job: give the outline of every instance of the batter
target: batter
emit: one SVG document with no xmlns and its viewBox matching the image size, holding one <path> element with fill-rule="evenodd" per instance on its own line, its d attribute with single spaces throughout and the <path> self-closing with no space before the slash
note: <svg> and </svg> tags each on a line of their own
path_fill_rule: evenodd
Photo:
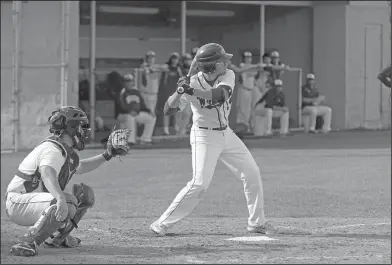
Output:
<svg viewBox="0 0 392 265">
<path fill-rule="evenodd" d="M 264 211 L 263 187 L 259 168 L 251 154 L 245 145 L 236 135 L 229 126 L 228 119 L 232 104 L 231 99 L 235 84 L 235 73 L 227 68 L 228 62 L 234 55 L 226 53 L 221 45 L 214 43 L 210 43 L 201 47 L 194 58 L 188 75 L 179 79 L 177 91 L 167 100 L 164 110 L 167 115 L 173 115 L 190 104 L 193 114 L 193 124 L 190 135 L 190 141 L 192 152 L 193 177 L 179 193 L 171 204 L 158 220 L 150 225 L 151 230 L 161 236 L 165 235 L 168 229 L 191 213 L 210 184 L 219 158 L 243 183 L 249 214 L 247 230 L 251 232 L 264 233 L 273 227 L 265 220 Z"/>
</svg>

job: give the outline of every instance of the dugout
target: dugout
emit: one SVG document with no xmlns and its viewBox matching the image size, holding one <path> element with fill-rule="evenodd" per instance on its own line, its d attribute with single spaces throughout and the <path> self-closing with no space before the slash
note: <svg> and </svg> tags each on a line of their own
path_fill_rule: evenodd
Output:
<svg viewBox="0 0 392 265">
<path fill-rule="evenodd" d="M 100 1 L 93 16 L 91 12 L 91 3 L 83 1 L 14 1 L 1 1 L 1 63 L 2 149 L 30 148 L 47 132 L 46 119 L 54 107 L 61 105 L 76 105 L 78 98 L 78 71 L 80 63 L 89 65 L 94 57 L 94 78 L 99 82 L 98 74 L 117 67 L 124 70 L 137 68 L 146 50 L 155 50 L 158 63 L 164 63 L 172 51 L 189 51 L 193 47 L 209 42 L 219 42 L 230 52 L 235 54 L 234 63 L 238 65 L 240 52 L 250 49 L 256 62 L 259 54 L 268 49 L 279 49 L 282 60 L 298 70 L 284 75 L 283 80 L 285 84 L 293 125 L 300 126 L 299 99 L 299 88 L 306 72 L 315 72 L 320 92 L 325 95 L 334 112 L 332 123 L 334 129 L 366 127 L 371 128 L 387 127 L 390 123 L 388 101 L 390 92 L 376 78 L 378 72 L 390 63 L 391 51 L 389 11 L 387 1 L 237 1 L 194 1 Z M 98 114 L 104 115 L 113 109 L 98 98 L 95 107 Z M 114 12 L 102 12 L 102 6 L 115 6 Z M 233 124 L 235 114 L 234 107 L 230 118 Z M 92 32 L 90 25 L 93 20 L 95 26 Z M 134 6 L 133 13 L 125 12 Z"/>
</svg>

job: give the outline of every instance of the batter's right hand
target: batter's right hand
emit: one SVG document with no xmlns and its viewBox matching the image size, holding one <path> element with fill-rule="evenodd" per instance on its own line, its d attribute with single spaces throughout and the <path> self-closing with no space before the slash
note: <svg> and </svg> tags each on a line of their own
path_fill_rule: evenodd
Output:
<svg viewBox="0 0 392 265">
<path fill-rule="evenodd" d="M 57 221 L 61 222 L 65 220 L 67 220 L 66 219 L 68 215 L 68 207 L 67 202 L 65 197 L 61 197 L 63 198 L 58 199 L 56 205 L 57 205 L 57 209 L 55 213 L 55 214 Z"/>
</svg>

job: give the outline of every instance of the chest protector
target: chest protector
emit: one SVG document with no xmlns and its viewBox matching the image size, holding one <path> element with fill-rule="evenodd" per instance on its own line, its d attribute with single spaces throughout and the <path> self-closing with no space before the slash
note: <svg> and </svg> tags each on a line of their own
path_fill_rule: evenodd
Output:
<svg viewBox="0 0 392 265">
<path fill-rule="evenodd" d="M 49 136 L 39 144 L 46 142 L 52 142 L 62 150 L 62 154 L 65 158 L 64 164 L 61 168 L 60 172 L 58 174 L 58 180 L 61 190 L 64 190 L 66 186 L 76 171 L 80 161 L 78 154 L 76 153 L 74 149 L 63 143 L 55 136 Z M 18 170 L 17 175 L 25 180 L 23 183 L 26 193 L 34 192 L 39 186 L 41 181 L 43 192 L 48 192 L 43 182 L 42 183 L 41 175 L 38 168 L 37 168 L 34 174 L 30 175 L 23 173 Z"/>
</svg>

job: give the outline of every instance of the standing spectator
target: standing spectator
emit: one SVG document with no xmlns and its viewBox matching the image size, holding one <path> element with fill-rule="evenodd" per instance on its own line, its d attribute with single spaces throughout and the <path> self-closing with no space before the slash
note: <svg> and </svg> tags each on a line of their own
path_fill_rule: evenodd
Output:
<svg viewBox="0 0 392 265">
<path fill-rule="evenodd" d="M 320 95 L 315 85 L 315 77 L 313 73 L 309 73 L 306 78 L 307 78 L 306 83 L 302 88 L 302 114 L 309 117 L 309 125 L 305 124 L 305 132 L 316 133 L 316 126 L 317 116 L 323 116 L 323 126 L 322 130 L 326 135 L 331 129 L 331 121 L 332 111 L 330 107 L 323 105 L 326 96 Z"/>
<path fill-rule="evenodd" d="M 162 78 L 163 86 L 160 92 L 160 96 L 167 100 L 177 89 L 177 82 L 180 77 L 183 76 L 182 71 L 180 64 L 180 57 L 178 53 L 175 52 L 171 54 L 167 63 L 166 62 L 168 71 L 164 72 Z M 163 131 L 165 135 L 169 135 L 170 133 L 169 129 L 170 125 L 170 116 L 164 115 L 163 118 Z M 178 114 L 174 117 L 175 123 L 175 129 L 178 134 L 179 128 L 177 122 L 178 118 L 179 119 Z"/>
<path fill-rule="evenodd" d="M 250 131 L 250 121 L 252 110 L 252 102 L 253 92 L 256 88 L 256 81 L 258 77 L 258 68 L 246 71 L 240 73 L 238 78 L 239 84 L 239 88 L 237 96 L 237 124 L 243 125 L 246 131 Z M 243 53 L 242 58 L 242 62 L 238 67 L 242 68 L 251 66 L 252 62 L 252 53 L 248 51 Z"/>
<path fill-rule="evenodd" d="M 140 144 L 143 145 L 150 145 L 152 142 L 152 137 L 155 125 L 156 118 L 147 107 L 142 96 L 135 85 L 134 75 L 129 74 L 124 77 L 124 82 L 125 86 L 118 95 L 117 99 L 117 103 L 119 106 L 120 112 L 117 118 L 120 124 L 120 128 L 126 128 L 132 130 L 128 141 L 132 145 L 136 144 L 137 126 L 139 124 L 144 124 L 144 128 Z"/>
<path fill-rule="evenodd" d="M 256 124 L 256 122 L 254 112 L 254 111 L 256 104 L 262 97 L 270 88 L 271 87 L 267 85 L 268 77 L 270 73 L 271 72 L 266 70 L 266 69 L 271 66 L 271 58 L 269 54 L 270 53 L 264 53 L 262 57 L 262 62 L 264 65 L 264 67 L 258 71 L 255 82 L 255 86 L 253 90 L 252 91 L 252 104 L 251 121 L 250 121 L 252 129 L 252 131 Z"/>
<path fill-rule="evenodd" d="M 284 70 L 290 70 L 290 67 L 281 62 L 280 57 L 280 55 L 278 51 L 273 51 L 270 53 L 271 63 L 271 64 L 266 67 L 265 70 L 269 72 L 268 77 L 267 86 L 272 87 L 274 86 L 274 80 L 278 79 L 282 79 L 281 78 L 284 72 Z"/>
<path fill-rule="evenodd" d="M 242 58 L 242 63 L 237 67 L 230 63 L 228 68 L 232 70 L 239 75 L 238 81 L 239 87 L 236 104 L 237 110 L 237 132 L 245 132 L 250 131 L 250 121 L 252 109 L 252 103 L 253 89 L 255 89 L 258 71 L 262 69 L 262 64 L 252 64 L 252 53 L 248 51 L 243 53 Z"/>
<path fill-rule="evenodd" d="M 156 113 L 156 108 L 158 97 L 158 92 L 160 83 L 161 73 L 167 70 L 165 67 L 166 66 L 158 65 L 155 62 L 156 57 L 154 51 L 148 51 L 145 56 L 145 62 L 141 66 L 142 70 L 142 83 L 141 94 L 143 97 L 147 106 L 151 111 L 154 116 Z"/>
<path fill-rule="evenodd" d="M 274 87 L 266 92 L 261 99 L 257 102 L 255 112 L 256 119 L 261 119 L 260 126 L 261 124 L 262 129 L 258 129 L 254 131 L 254 134 L 259 136 L 264 135 L 268 136 L 272 134 L 272 117 L 280 117 L 280 135 L 284 136 L 288 135 L 289 123 L 289 110 L 285 103 L 285 98 L 283 90 L 283 83 L 280 79 L 274 80 Z"/>
<path fill-rule="evenodd" d="M 89 99 L 89 94 L 90 84 L 88 76 L 89 76 L 88 69 L 87 70 L 84 66 L 80 66 L 79 71 L 79 90 L 78 88 L 79 95 L 79 101 L 88 101 Z"/>
</svg>

